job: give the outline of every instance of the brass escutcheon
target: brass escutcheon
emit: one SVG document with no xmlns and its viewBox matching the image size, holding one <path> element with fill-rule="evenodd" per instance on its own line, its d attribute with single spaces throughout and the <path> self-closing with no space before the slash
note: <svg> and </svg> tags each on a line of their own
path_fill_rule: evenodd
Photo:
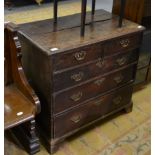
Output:
<svg viewBox="0 0 155 155">
<path fill-rule="evenodd" d="M 127 60 L 126 57 L 121 57 L 123 58 L 118 58 L 116 61 L 119 66 L 121 66 L 125 64 Z"/>
<path fill-rule="evenodd" d="M 71 75 L 71 79 L 72 79 L 77 82 L 83 79 L 81 78 L 84 76 L 83 72 L 78 72 L 80 73 Z"/>
<path fill-rule="evenodd" d="M 94 102 L 94 105 L 98 106 L 102 104 L 103 102 L 103 100 L 101 99 L 99 100 Z"/>
<path fill-rule="evenodd" d="M 120 96 L 119 96 L 114 99 L 113 100 L 114 105 L 120 105 L 121 101 L 122 101 L 122 97 Z"/>
<path fill-rule="evenodd" d="M 80 51 L 82 52 L 76 52 L 74 56 L 78 62 L 79 61 L 84 60 L 85 56 L 86 56 L 86 52 L 84 51 Z"/>
<path fill-rule="evenodd" d="M 77 92 L 79 93 L 74 94 L 70 97 L 74 102 L 75 100 L 75 102 L 80 100 L 82 96 L 82 92 Z"/>
<path fill-rule="evenodd" d="M 130 42 L 130 40 L 128 39 L 123 39 L 125 40 L 121 40 L 120 43 L 120 44 L 123 48 L 128 47 L 128 46 Z"/>
<path fill-rule="evenodd" d="M 101 79 L 96 80 L 94 83 L 99 86 L 105 81 L 105 78 L 101 78 Z"/>
<path fill-rule="evenodd" d="M 71 120 L 72 121 L 75 123 L 76 123 L 80 122 L 81 118 L 81 115 L 76 115 L 72 117 Z"/>
<path fill-rule="evenodd" d="M 114 77 L 114 80 L 117 84 L 122 82 L 123 78 L 123 76 L 121 75 Z"/>
<path fill-rule="evenodd" d="M 96 62 L 96 66 L 99 66 L 97 67 L 102 68 L 105 64 L 104 59 L 103 58 L 99 58 L 97 64 Z"/>
</svg>

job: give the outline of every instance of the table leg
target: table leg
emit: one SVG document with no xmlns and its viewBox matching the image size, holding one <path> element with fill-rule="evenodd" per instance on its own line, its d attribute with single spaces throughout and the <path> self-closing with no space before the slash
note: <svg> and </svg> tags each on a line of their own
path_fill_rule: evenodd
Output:
<svg viewBox="0 0 155 155">
<path fill-rule="evenodd" d="M 119 27 L 122 27 L 122 23 L 124 15 L 125 6 L 126 0 L 121 0 L 121 5 L 119 19 Z"/>
<path fill-rule="evenodd" d="M 86 14 L 86 10 L 87 0 L 82 0 L 81 11 L 81 35 L 83 38 L 85 31 L 85 24 Z"/>
</svg>

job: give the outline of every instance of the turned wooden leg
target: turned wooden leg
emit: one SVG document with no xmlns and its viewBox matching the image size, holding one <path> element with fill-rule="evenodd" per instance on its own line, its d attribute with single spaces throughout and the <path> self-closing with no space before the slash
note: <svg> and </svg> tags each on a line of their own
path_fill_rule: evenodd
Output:
<svg viewBox="0 0 155 155">
<path fill-rule="evenodd" d="M 27 122 L 24 124 L 18 126 L 12 129 L 12 131 L 15 135 L 26 150 L 30 155 L 32 155 L 38 152 L 39 150 L 40 152 L 40 146 L 38 137 L 36 135 L 35 121 L 33 118 L 31 121 Z"/>
<path fill-rule="evenodd" d="M 124 108 L 126 109 L 124 109 L 126 113 L 128 113 L 132 112 L 133 104 L 133 102 L 130 102 L 132 103 L 128 106 Z"/>
</svg>

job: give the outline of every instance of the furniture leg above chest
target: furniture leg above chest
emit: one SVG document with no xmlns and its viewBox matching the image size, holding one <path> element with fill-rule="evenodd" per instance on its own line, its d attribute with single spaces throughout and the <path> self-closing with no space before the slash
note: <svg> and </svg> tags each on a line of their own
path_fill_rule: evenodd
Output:
<svg viewBox="0 0 155 155">
<path fill-rule="evenodd" d="M 24 69 L 29 80 L 39 97 L 41 101 L 42 110 L 38 120 L 44 137 L 47 143 L 47 147 L 50 152 L 54 150 L 57 143 L 58 143 L 66 137 L 102 118 L 104 118 L 122 109 L 131 110 L 132 104 L 131 98 L 132 96 L 132 86 L 135 79 L 135 75 L 139 53 L 139 49 L 141 42 L 144 28 L 127 20 L 124 21 L 124 25 L 121 29 L 117 27 L 117 17 L 111 17 L 109 20 L 94 22 L 93 25 L 86 25 L 86 33 L 84 38 L 82 38 L 77 34 L 81 28 L 77 27 L 62 29 L 53 33 L 49 27 L 43 31 L 39 25 L 48 25 L 51 21 L 49 20 L 43 21 L 20 25 L 19 37 L 22 45 L 23 58 L 22 56 Z M 35 31 L 35 26 L 36 28 L 41 31 Z M 66 20 L 64 16 L 61 20 Z M 70 18 L 74 18 L 73 14 Z"/>
</svg>

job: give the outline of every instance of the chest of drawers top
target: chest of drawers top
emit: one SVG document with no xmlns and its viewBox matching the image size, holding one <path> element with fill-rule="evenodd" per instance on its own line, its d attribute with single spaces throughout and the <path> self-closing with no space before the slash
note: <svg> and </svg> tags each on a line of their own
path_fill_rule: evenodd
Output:
<svg viewBox="0 0 155 155">
<path fill-rule="evenodd" d="M 22 24 L 18 27 L 20 27 L 19 35 L 23 35 L 26 38 L 32 41 L 33 44 L 40 48 L 46 55 L 58 54 L 65 51 L 66 52 L 75 49 L 78 51 L 79 48 L 84 47 L 84 50 L 88 50 L 87 47 L 92 50 L 96 49 L 95 45 L 93 44 L 98 43 L 102 44 L 101 45 L 97 45 L 98 50 L 103 47 L 102 46 L 105 40 L 107 42 L 108 40 L 134 33 L 138 32 L 143 31 L 144 27 L 140 27 L 136 24 L 127 20 L 124 20 L 123 26 L 122 28 L 118 28 L 118 17 L 111 14 L 103 10 L 97 10 L 95 16 L 94 21 L 91 25 L 90 23 L 91 21 L 91 17 L 89 11 L 88 13 L 86 23 L 87 24 L 85 28 L 86 32 L 84 37 L 83 39 L 80 35 L 80 14 L 70 15 L 72 16 L 61 17 L 58 21 L 57 28 L 54 32 L 53 22 L 52 19 L 48 19 L 43 21 L 34 22 L 30 23 Z M 88 45 L 92 45 L 91 47 Z"/>
</svg>

